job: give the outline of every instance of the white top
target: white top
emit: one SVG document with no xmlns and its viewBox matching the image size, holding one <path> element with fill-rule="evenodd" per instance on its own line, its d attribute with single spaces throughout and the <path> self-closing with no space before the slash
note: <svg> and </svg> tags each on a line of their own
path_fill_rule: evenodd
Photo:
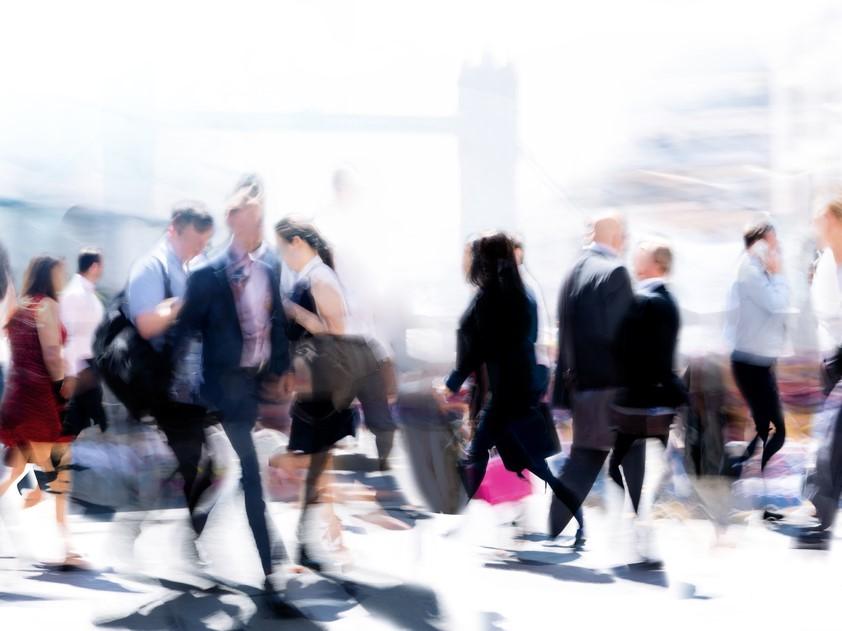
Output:
<svg viewBox="0 0 842 631">
<path fill-rule="evenodd" d="M 818 328 L 819 348 L 824 351 L 829 351 L 842 344 L 842 268 L 836 262 L 832 250 L 828 247 L 822 253 L 816 266 L 812 284 L 810 288 L 810 296 L 813 310 L 818 322 Z"/>
<path fill-rule="evenodd" d="M 538 327 L 535 348 L 536 360 L 538 364 L 549 367 L 552 365 L 548 352 L 548 347 L 552 345 L 552 330 L 549 325 L 550 319 L 541 288 L 537 281 L 528 271 L 524 265 L 519 265 L 519 272 L 525 287 L 535 301 L 537 310 L 537 323 Z"/>
<path fill-rule="evenodd" d="M 67 331 L 67 339 L 64 351 L 65 371 L 66 376 L 75 376 L 87 367 L 87 361 L 93 357 L 92 347 L 94 334 L 104 315 L 104 307 L 95 292 L 95 286 L 87 279 L 77 273 L 69 282 L 60 297 L 59 302 L 61 319 Z"/>
<path fill-rule="evenodd" d="M 316 284 L 323 284 L 329 286 L 337 292 L 342 298 L 346 334 L 351 334 L 352 324 L 344 289 L 336 273 L 316 254 L 298 273 L 297 278 L 298 282 L 308 280 L 310 287 Z M 318 312 L 318 306 L 316 303 L 316 308 Z"/>
</svg>

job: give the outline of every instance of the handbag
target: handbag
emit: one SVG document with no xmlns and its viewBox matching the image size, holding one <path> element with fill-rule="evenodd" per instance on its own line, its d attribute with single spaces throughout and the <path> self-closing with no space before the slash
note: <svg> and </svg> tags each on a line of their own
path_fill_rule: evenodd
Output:
<svg viewBox="0 0 842 631">
<path fill-rule="evenodd" d="M 509 471 L 504 465 L 501 457 L 495 456 L 489 460 L 485 475 L 473 497 L 486 502 L 491 505 L 495 505 L 523 500 L 532 493 L 532 486 L 528 473 L 520 474 Z"/>
</svg>

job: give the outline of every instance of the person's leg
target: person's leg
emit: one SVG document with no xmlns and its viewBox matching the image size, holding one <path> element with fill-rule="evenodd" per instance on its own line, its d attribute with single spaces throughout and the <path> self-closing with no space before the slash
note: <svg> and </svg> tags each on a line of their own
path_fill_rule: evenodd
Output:
<svg viewBox="0 0 842 631">
<path fill-rule="evenodd" d="M 468 499 L 473 497 L 484 478 L 489 458 L 489 451 L 494 445 L 494 433 L 493 424 L 495 420 L 494 414 L 482 413 L 464 459 L 460 464 L 460 470 Z"/>
<path fill-rule="evenodd" d="M 10 471 L 8 477 L 0 483 L 0 496 L 2 496 L 12 485 L 16 483 L 18 479 L 22 477 L 26 469 L 26 459 L 21 450 L 16 447 L 10 447 L 7 453 L 6 460 L 6 465 L 10 467 Z"/>
<path fill-rule="evenodd" d="M 256 396 L 248 396 L 252 394 L 256 395 L 256 388 L 251 384 L 243 383 L 244 388 L 252 387 L 254 392 L 241 394 L 243 398 L 222 410 L 223 416 L 222 425 L 240 462 L 241 472 L 241 484 L 244 495 L 247 518 L 260 558 L 263 571 L 267 576 L 272 573 L 272 555 L 259 464 L 251 432 L 255 422 L 257 413 Z"/>
<path fill-rule="evenodd" d="M 766 440 L 762 455 L 761 470 L 764 470 L 770 459 L 781 449 L 784 444 L 786 435 L 785 426 L 785 421 L 774 371 L 770 369 L 766 381 L 768 416 L 774 430 L 772 436 Z"/>
<path fill-rule="evenodd" d="M 303 490 L 302 505 L 298 528 L 298 535 L 300 547 L 299 554 L 299 560 L 302 565 L 318 568 L 318 563 L 314 561 L 308 551 L 310 542 L 310 529 L 309 525 L 312 508 L 320 499 L 322 492 L 323 475 L 330 459 L 330 451 L 326 449 L 310 455 L 309 464 Z"/>
<path fill-rule="evenodd" d="M 769 381 L 768 369 L 760 366 L 756 366 L 737 361 L 732 361 L 732 368 L 734 379 L 740 393 L 748 406 L 756 431 L 756 435 L 749 443 L 739 461 L 744 462 L 750 459 L 753 455 L 759 441 L 765 447 L 769 431 L 769 424 L 771 420 L 768 415 L 769 405 L 769 391 L 768 387 Z"/>
<path fill-rule="evenodd" d="M 388 467 L 388 459 L 393 447 L 394 435 L 396 428 L 389 403 L 386 383 L 382 369 L 364 379 L 357 393 L 357 397 L 362 407 L 366 426 L 375 435 L 375 439 L 380 467 L 382 471 Z"/>
<path fill-rule="evenodd" d="M 636 440 L 630 448 L 623 461 L 622 468 L 623 475 L 625 479 L 632 505 L 635 513 L 639 513 L 640 503 L 645 473 L 646 453 L 646 440 Z"/>
<path fill-rule="evenodd" d="M 816 509 L 817 516 L 819 520 L 819 529 L 827 531 L 831 529 L 835 521 L 840 497 L 842 493 L 842 420 L 842 408 L 838 411 L 833 423 L 833 427 L 826 443 L 821 447 L 816 465 L 816 487 L 813 494 L 810 498 Z"/>
<path fill-rule="evenodd" d="M 551 502 L 550 515 L 550 535 L 554 537 L 559 535 L 578 512 L 597 478 L 608 455 L 606 451 L 577 447 L 573 447 L 570 456 L 565 463 L 555 494 Z"/>
</svg>

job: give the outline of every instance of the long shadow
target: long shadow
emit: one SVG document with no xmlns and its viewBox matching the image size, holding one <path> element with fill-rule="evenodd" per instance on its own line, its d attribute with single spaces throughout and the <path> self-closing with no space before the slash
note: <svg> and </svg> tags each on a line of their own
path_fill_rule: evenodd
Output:
<svg viewBox="0 0 842 631">
<path fill-rule="evenodd" d="M 667 574 L 663 569 L 649 569 L 633 564 L 614 567 L 611 571 L 618 579 L 626 580 L 652 586 L 666 588 L 669 586 Z"/>
<path fill-rule="evenodd" d="M 498 562 L 491 562 L 484 564 L 487 568 L 507 571 L 526 572 L 550 577 L 560 581 L 593 584 L 607 584 L 616 582 L 614 577 L 608 574 L 582 567 L 554 564 L 522 562 L 518 560 L 503 560 Z"/>
<path fill-rule="evenodd" d="M 97 591 L 127 593 L 139 593 L 120 584 L 102 577 L 100 572 L 85 570 L 62 571 L 57 568 L 40 566 L 39 569 L 44 569 L 42 573 L 27 577 L 31 580 L 66 585 Z"/>
<path fill-rule="evenodd" d="M 8 592 L 0 592 L 0 602 L 29 602 L 49 600 L 48 598 L 39 596 L 23 594 L 19 594 Z"/>
<path fill-rule="evenodd" d="M 158 598 L 130 613 L 109 619 L 101 618 L 94 623 L 99 627 L 127 629 L 134 631 L 167 631 L 171 629 L 205 631 L 208 627 L 208 620 L 212 617 L 217 624 L 223 616 L 230 621 L 232 629 L 277 629 L 282 627 L 286 631 L 309 631 L 322 630 L 321 626 L 305 618 L 280 620 L 274 614 L 262 593 L 252 586 L 234 584 L 214 587 L 204 590 L 197 589 L 187 584 L 160 578 L 161 585 L 175 591 L 163 597 Z"/>
<path fill-rule="evenodd" d="M 515 560 L 526 565 L 558 565 L 568 563 L 577 560 L 581 556 L 578 552 L 574 551 L 563 553 L 554 552 L 543 550 L 513 550 L 502 548 L 498 548 L 487 546 L 483 546 L 484 549 L 501 551 L 509 553 L 512 557 L 506 560 L 514 562 Z"/>
<path fill-rule="evenodd" d="M 367 611 L 376 617 L 393 623 L 396 627 L 416 631 L 441 631 L 445 628 L 445 621 L 435 592 L 424 586 L 405 584 L 384 587 L 369 585 L 338 577 L 330 576 L 340 585 Z"/>
</svg>

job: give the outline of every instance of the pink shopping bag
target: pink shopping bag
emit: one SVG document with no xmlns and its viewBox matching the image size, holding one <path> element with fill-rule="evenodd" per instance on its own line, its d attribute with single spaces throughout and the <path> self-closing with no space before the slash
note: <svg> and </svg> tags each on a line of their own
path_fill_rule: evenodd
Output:
<svg viewBox="0 0 842 631">
<path fill-rule="evenodd" d="M 515 473 L 506 469 L 500 457 L 496 456 L 489 460 L 485 476 L 474 496 L 475 499 L 483 500 L 492 505 L 519 501 L 529 496 L 532 490 L 531 482 L 527 471 L 522 472 L 522 478 Z"/>
</svg>

